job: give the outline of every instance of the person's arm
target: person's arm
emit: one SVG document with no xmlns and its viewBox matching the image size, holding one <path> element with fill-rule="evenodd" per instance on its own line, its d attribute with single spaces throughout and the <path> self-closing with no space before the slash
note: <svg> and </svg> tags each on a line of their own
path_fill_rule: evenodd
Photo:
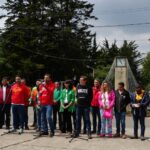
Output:
<svg viewBox="0 0 150 150">
<path fill-rule="evenodd" d="M 127 90 L 126 95 L 126 107 L 129 103 L 130 105 L 131 99 L 129 92 Z"/>
<path fill-rule="evenodd" d="M 75 101 L 75 93 L 72 89 L 71 95 L 71 99 L 70 103 L 66 106 L 65 105 L 65 109 L 66 109 L 73 105 Z"/>
<path fill-rule="evenodd" d="M 92 88 L 89 88 L 89 96 L 90 104 L 91 104 L 93 97 L 93 92 Z"/>
<path fill-rule="evenodd" d="M 108 109 L 110 109 L 114 107 L 115 101 L 115 95 L 114 91 L 111 91 L 111 101 Z"/>
<path fill-rule="evenodd" d="M 145 101 L 144 103 L 141 103 L 141 107 L 147 107 L 148 106 L 150 102 L 150 98 L 148 93 L 145 93 L 144 97 Z"/>
</svg>

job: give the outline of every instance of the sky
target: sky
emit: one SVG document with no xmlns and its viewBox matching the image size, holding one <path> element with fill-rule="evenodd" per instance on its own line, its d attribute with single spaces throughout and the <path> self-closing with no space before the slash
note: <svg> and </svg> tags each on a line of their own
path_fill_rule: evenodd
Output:
<svg viewBox="0 0 150 150">
<path fill-rule="evenodd" d="M 90 21 L 91 24 L 96 26 L 111 25 L 126 24 L 130 24 L 150 22 L 150 0 L 86 0 L 88 1 L 93 4 L 94 4 L 94 10 L 93 14 L 99 19 L 95 21 L 93 20 Z M 149 25 L 133 26 L 106 28 L 97 28 L 99 27 L 92 28 L 92 32 L 96 32 L 97 36 L 97 42 L 98 44 L 102 44 L 102 42 L 105 38 L 109 40 L 110 44 L 111 43 L 115 40 L 116 40 L 118 45 L 120 46 L 123 42 L 123 40 L 135 40 L 136 42 L 139 46 L 138 50 L 144 55 L 144 53 L 150 52 L 150 23 Z M 4 25 L 4 20 L 0 20 L 0 28 L 5 26 Z M 0 5 L 4 4 L 5 0 L 0 0 Z M 1 14 L 5 13 L 1 10 L 0 11 L 0 15 Z"/>
</svg>

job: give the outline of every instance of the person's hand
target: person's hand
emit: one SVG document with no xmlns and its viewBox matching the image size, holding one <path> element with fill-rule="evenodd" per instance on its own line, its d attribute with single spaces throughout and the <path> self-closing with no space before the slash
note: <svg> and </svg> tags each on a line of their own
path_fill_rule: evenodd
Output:
<svg viewBox="0 0 150 150">
<path fill-rule="evenodd" d="M 54 104 L 56 104 L 58 102 L 55 100 L 53 100 Z"/>
<path fill-rule="evenodd" d="M 69 108 L 68 107 L 68 105 L 63 108 L 65 109 Z"/>
</svg>

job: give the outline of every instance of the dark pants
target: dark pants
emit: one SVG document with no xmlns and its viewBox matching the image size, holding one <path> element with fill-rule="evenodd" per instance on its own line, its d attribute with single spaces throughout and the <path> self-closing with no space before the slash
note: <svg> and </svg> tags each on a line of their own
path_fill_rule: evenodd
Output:
<svg viewBox="0 0 150 150">
<path fill-rule="evenodd" d="M 53 107 L 51 105 L 47 105 L 45 106 L 41 106 L 41 131 L 47 133 L 48 133 L 48 123 L 50 127 L 52 133 L 54 133 L 54 126 L 52 116 L 53 111 Z"/>
<path fill-rule="evenodd" d="M 62 119 L 62 123 L 61 130 L 64 134 L 67 130 L 67 132 L 72 132 L 72 127 L 71 116 L 71 112 L 68 111 L 68 109 L 65 109 L 64 112 L 61 113 L 62 117 L 61 116 Z"/>
<path fill-rule="evenodd" d="M 76 122 L 77 120 L 76 125 L 76 131 L 79 135 L 81 128 L 81 119 L 83 115 L 85 118 L 86 125 L 86 129 L 87 129 L 89 135 L 91 133 L 91 129 L 90 114 L 90 107 L 83 107 L 77 106 L 76 115 Z"/>
<path fill-rule="evenodd" d="M 92 112 L 93 124 L 93 130 L 95 133 L 97 130 L 100 135 L 101 127 L 101 120 L 99 111 L 99 107 L 93 107 L 91 108 Z M 98 122 L 97 124 L 97 120 L 98 118 Z"/>
<path fill-rule="evenodd" d="M 2 128 L 2 127 L 6 122 L 6 127 L 9 128 L 10 126 L 10 116 L 11 104 L 4 104 L 6 105 L 1 104 L 0 107 L 0 128 Z"/>
<path fill-rule="evenodd" d="M 61 115 L 59 111 L 60 107 L 60 104 L 55 104 L 57 105 L 53 105 L 53 119 L 54 125 L 54 129 L 56 129 L 57 121 L 57 115 L 58 117 L 59 125 L 59 129 L 61 129 Z"/>
<path fill-rule="evenodd" d="M 37 112 L 35 111 L 37 111 L 35 107 L 33 109 L 33 114 L 34 112 L 33 116 L 34 114 L 33 118 L 34 116 L 33 121 L 33 125 L 36 126 L 37 124 Z"/>
<path fill-rule="evenodd" d="M 40 108 L 36 110 L 37 120 L 37 127 L 40 131 L 41 129 L 41 108 Z"/>
<path fill-rule="evenodd" d="M 28 106 L 25 106 L 25 114 L 24 119 L 25 127 L 29 126 L 28 125 Z"/>
<path fill-rule="evenodd" d="M 115 113 L 116 123 L 116 133 L 119 134 L 120 134 L 120 125 L 121 127 L 121 134 L 124 135 L 125 133 L 125 124 L 126 116 L 126 112 L 117 112 Z"/>
<path fill-rule="evenodd" d="M 141 131 L 141 136 L 144 136 L 145 132 L 145 116 L 140 114 L 138 111 L 137 112 L 133 114 L 134 128 L 134 136 L 138 136 L 138 121 L 140 121 Z"/>
<path fill-rule="evenodd" d="M 74 130 L 75 132 L 76 129 L 76 111 L 75 111 L 74 112 L 73 111 L 71 115 L 72 115 L 73 124 Z"/>
<path fill-rule="evenodd" d="M 16 130 L 18 126 L 18 119 L 19 121 L 20 128 L 22 128 L 23 130 L 24 126 L 24 122 L 25 110 L 25 106 L 21 105 L 12 105 L 13 120 L 13 126 Z"/>
</svg>

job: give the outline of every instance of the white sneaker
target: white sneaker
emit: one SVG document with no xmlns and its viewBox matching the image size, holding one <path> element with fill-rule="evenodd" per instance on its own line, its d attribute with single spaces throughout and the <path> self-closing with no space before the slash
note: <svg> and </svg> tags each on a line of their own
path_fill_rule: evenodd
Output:
<svg viewBox="0 0 150 150">
<path fill-rule="evenodd" d="M 18 133 L 21 134 L 24 132 L 23 128 L 22 130 L 21 128 Z"/>
</svg>

